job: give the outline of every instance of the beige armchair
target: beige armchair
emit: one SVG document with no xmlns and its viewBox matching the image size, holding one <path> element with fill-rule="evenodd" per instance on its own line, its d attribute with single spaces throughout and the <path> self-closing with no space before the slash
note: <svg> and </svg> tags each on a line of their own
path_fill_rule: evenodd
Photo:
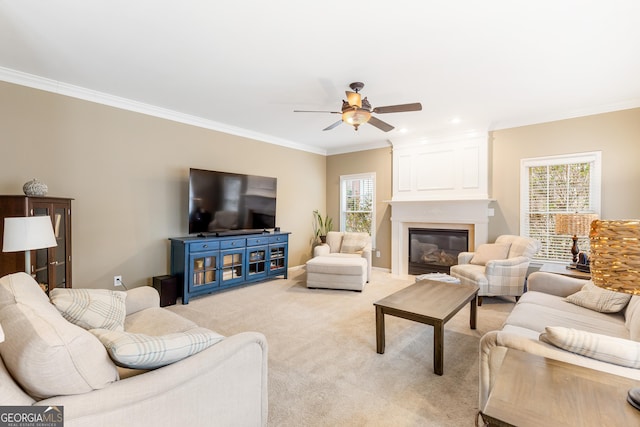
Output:
<svg viewBox="0 0 640 427">
<path fill-rule="evenodd" d="M 482 296 L 514 296 L 517 301 L 524 291 L 526 276 L 530 262 L 535 253 L 540 249 L 541 243 L 533 238 L 511 235 L 502 235 L 497 238 L 495 243 L 480 245 L 475 252 L 463 252 L 458 255 L 458 264 L 451 267 L 450 275 L 457 278 L 464 284 L 471 284 L 479 286 L 478 305 L 482 305 Z"/>
<path fill-rule="evenodd" d="M 371 275 L 371 238 L 367 233 L 345 232 L 332 232 L 327 233 L 326 242 L 314 248 L 314 257 L 306 263 L 307 277 L 307 287 L 314 288 L 344 289 L 362 291 L 365 283 L 369 282 Z"/>
</svg>

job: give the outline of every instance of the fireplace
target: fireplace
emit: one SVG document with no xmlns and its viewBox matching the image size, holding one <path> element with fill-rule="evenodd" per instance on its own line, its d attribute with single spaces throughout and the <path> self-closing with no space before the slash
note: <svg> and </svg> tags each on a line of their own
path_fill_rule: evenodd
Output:
<svg viewBox="0 0 640 427">
<path fill-rule="evenodd" d="M 457 264 L 458 253 L 469 250 L 469 230 L 457 229 L 415 228 L 409 228 L 408 232 L 409 249 L 408 274 L 417 275 L 436 272 L 439 273 L 449 273 L 450 267 Z"/>
<path fill-rule="evenodd" d="M 409 274 L 409 228 L 422 228 L 456 230 L 465 230 L 468 234 L 468 250 L 473 252 L 479 245 L 488 242 L 488 222 L 490 215 L 488 207 L 490 200 L 478 200 L 421 201 L 392 201 L 392 274 L 404 276 Z"/>
</svg>

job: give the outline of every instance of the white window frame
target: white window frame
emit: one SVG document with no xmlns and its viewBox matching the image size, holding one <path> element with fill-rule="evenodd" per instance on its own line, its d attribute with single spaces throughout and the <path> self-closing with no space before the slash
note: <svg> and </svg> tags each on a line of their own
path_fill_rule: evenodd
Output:
<svg viewBox="0 0 640 427">
<path fill-rule="evenodd" d="M 602 166 L 602 151 L 589 152 L 521 159 L 520 176 L 520 234 L 527 237 L 530 235 L 529 224 L 529 167 L 560 165 L 580 163 L 591 163 L 590 172 L 590 212 L 600 215 L 601 209 L 601 188 Z M 563 262 L 567 260 L 556 260 L 539 258 L 533 257 L 539 260 L 546 262 Z M 568 209 L 567 212 L 573 212 Z"/>
<path fill-rule="evenodd" d="M 365 173 L 346 175 L 340 175 L 340 231 L 345 231 L 346 225 L 346 193 L 345 185 L 347 181 L 358 179 L 372 179 L 372 190 L 371 223 L 370 235 L 371 235 L 372 248 L 376 248 L 375 232 L 376 226 L 376 172 L 368 172 L 370 173 Z"/>
</svg>

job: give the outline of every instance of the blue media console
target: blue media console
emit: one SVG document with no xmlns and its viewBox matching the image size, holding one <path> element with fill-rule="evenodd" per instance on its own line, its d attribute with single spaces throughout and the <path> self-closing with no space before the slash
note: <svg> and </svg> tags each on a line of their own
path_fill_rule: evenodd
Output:
<svg viewBox="0 0 640 427">
<path fill-rule="evenodd" d="M 288 232 L 276 232 L 274 233 L 259 233 L 238 235 L 171 238 L 171 274 L 178 278 L 183 304 L 188 304 L 190 298 L 279 276 L 287 278 L 288 260 Z"/>
</svg>

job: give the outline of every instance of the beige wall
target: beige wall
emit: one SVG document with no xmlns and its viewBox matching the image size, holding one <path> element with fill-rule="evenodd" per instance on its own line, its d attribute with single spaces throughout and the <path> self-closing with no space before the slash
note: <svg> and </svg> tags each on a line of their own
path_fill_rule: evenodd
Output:
<svg viewBox="0 0 640 427">
<path fill-rule="evenodd" d="M 22 183 L 36 177 L 49 185 L 49 196 L 73 197 L 74 284 L 78 287 L 111 288 L 113 275 L 121 274 L 126 284 L 133 286 L 149 283 L 150 277 L 168 273 L 168 237 L 186 235 L 188 167 L 272 176 L 278 177 L 277 223 L 285 231 L 291 231 L 289 266 L 302 265 L 309 258 L 313 236 L 311 212 L 316 208 L 335 218 L 335 228 L 339 227 L 339 180 L 341 175 L 375 172 L 377 185 L 376 225 L 378 258 L 374 256 L 373 266 L 390 269 L 391 230 L 389 201 L 392 196 L 392 151 L 390 147 L 325 157 L 105 106 L 20 86 L 0 82 L 0 194 L 21 194 Z M 490 133 L 490 192 L 496 212 L 489 225 L 490 241 L 502 233 L 519 233 L 519 166 L 522 158 L 601 150 L 603 154 L 602 214 L 604 218 L 640 218 L 640 194 L 635 190 L 640 181 L 640 108 L 609 113 L 497 131 Z"/>
<path fill-rule="evenodd" d="M 169 273 L 169 237 L 187 235 L 188 171 L 190 167 L 278 177 L 277 226 L 291 232 L 289 266 L 302 265 L 310 256 L 312 233 L 312 210 L 325 208 L 326 157 L 153 117 L 20 86 L 0 82 L 0 194 L 22 194 L 22 184 L 35 177 L 49 185 L 49 196 L 74 198 L 72 219 L 73 235 L 73 270 L 75 287 L 110 288 L 115 274 L 121 274 L 129 287 L 150 283 L 150 277 Z"/>
<path fill-rule="evenodd" d="M 638 165 L 640 157 L 640 108 L 639 108 L 496 131 L 490 133 L 491 160 L 490 195 L 498 201 L 492 204 L 495 209 L 495 216 L 490 220 L 489 235 L 490 240 L 504 233 L 519 234 L 520 160 L 526 158 L 595 151 L 602 151 L 602 218 L 607 219 L 640 218 L 640 169 Z"/>
<path fill-rule="evenodd" d="M 340 205 L 340 175 L 376 172 L 376 250 L 381 252 L 377 258 L 374 250 L 372 265 L 375 267 L 391 269 L 391 207 L 388 203 L 392 196 L 392 151 L 390 147 L 385 148 L 328 156 L 327 161 L 327 181 L 326 185 L 327 193 L 327 212 L 334 220 L 334 229 L 339 229 Z"/>
</svg>

